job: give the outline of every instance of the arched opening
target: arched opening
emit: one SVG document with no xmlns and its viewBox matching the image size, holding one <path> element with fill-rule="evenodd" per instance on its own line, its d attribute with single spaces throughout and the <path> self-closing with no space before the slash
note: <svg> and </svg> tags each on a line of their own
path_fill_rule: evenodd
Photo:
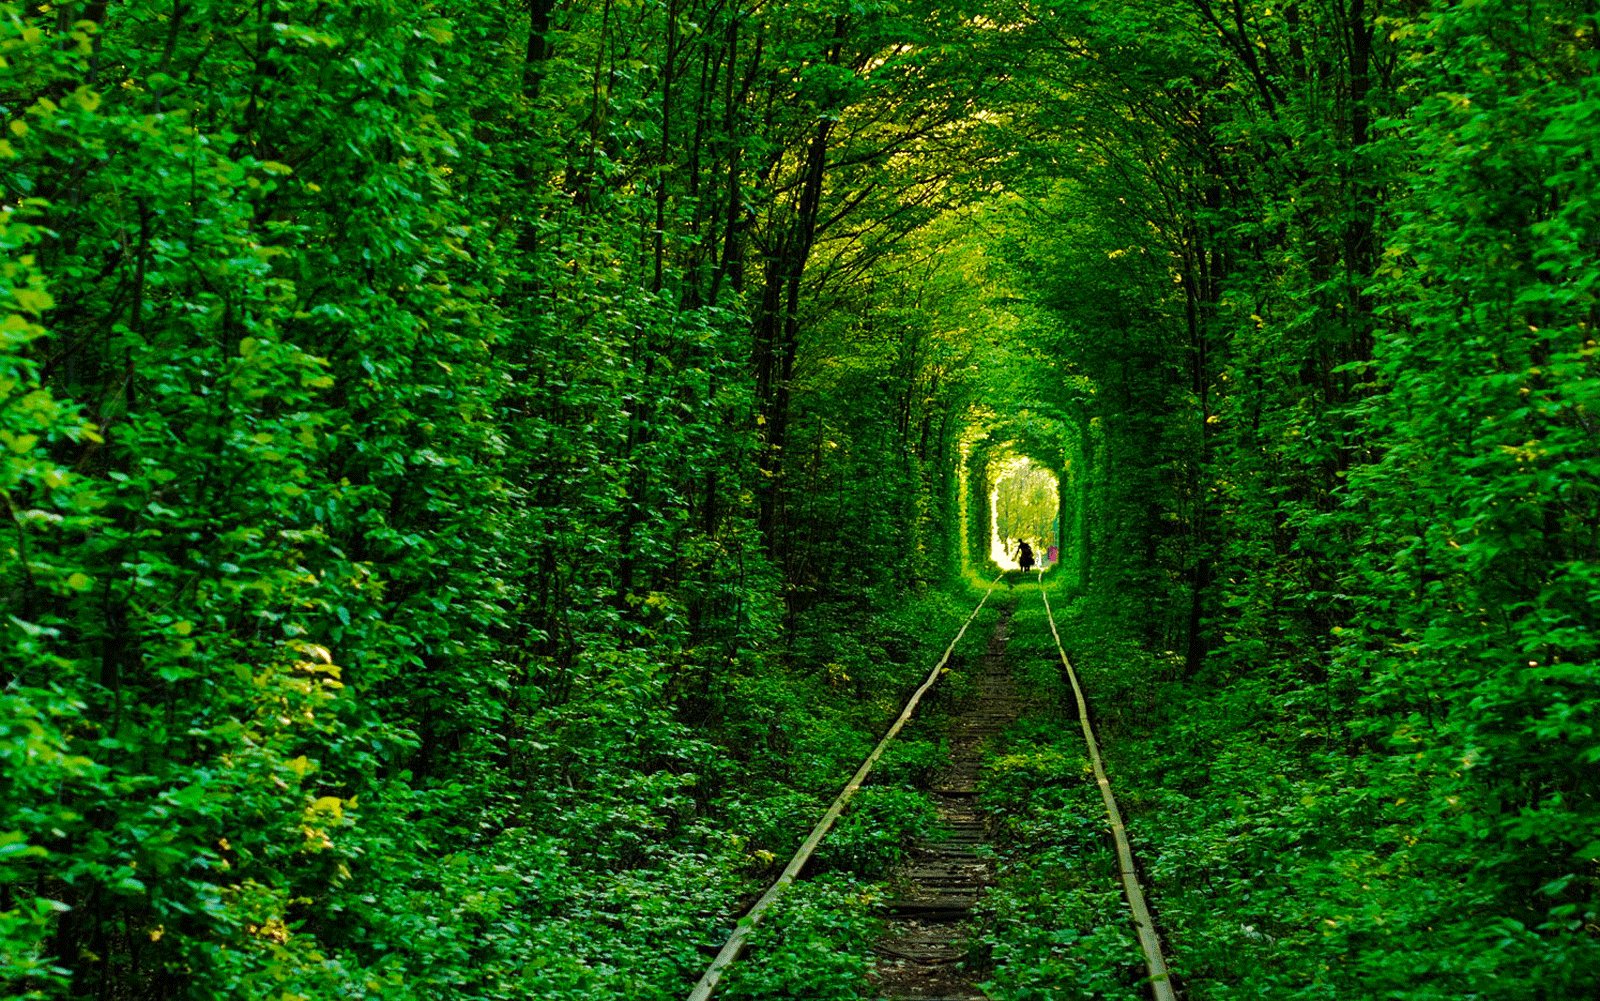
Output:
<svg viewBox="0 0 1600 1001">
<path fill-rule="evenodd" d="M 1055 472 L 1024 455 L 1011 455 L 1000 461 L 999 466 L 991 475 L 989 500 L 990 522 L 989 557 L 1001 569 L 1018 569 L 1019 543 L 1026 541 L 1033 551 L 1035 564 L 1049 566 L 1059 554 L 1060 485 Z"/>
</svg>

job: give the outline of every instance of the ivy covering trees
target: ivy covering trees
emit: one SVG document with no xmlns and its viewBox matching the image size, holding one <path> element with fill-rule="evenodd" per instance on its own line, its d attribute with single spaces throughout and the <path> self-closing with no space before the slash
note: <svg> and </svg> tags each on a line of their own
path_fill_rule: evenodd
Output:
<svg viewBox="0 0 1600 1001">
<path fill-rule="evenodd" d="M 1600 966 L 1600 534 L 1600 364 L 1597 347 L 1600 13 L 1581 3 L 1334 0 L 917 2 L 101 0 L 0 5 L 0 486 L 10 521 L 0 553 L 0 993 L 24 998 L 664 998 L 680 996 L 749 893 L 800 838 L 791 818 L 820 808 L 963 614 L 948 592 L 988 554 L 990 472 L 1023 455 L 1055 475 L 1056 585 L 1074 596 L 1070 639 L 1094 690 L 1179 973 L 1192 997 L 1585 997 Z M 836 913 L 859 935 L 862 893 L 919 809 L 888 796 L 787 919 L 822 936 Z M 798 937 L 748 998 L 854 990 Z"/>
</svg>

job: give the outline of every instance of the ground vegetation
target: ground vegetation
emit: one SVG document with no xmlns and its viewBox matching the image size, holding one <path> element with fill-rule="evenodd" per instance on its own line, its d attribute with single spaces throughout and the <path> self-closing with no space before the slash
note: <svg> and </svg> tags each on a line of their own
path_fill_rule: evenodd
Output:
<svg viewBox="0 0 1600 1001">
<path fill-rule="evenodd" d="M 964 617 L 972 582 L 991 579 L 989 498 L 1005 463 L 1024 456 L 1055 476 L 1056 590 L 1186 989 L 1195 998 L 1535 998 L 1592 994 L 1600 961 L 1600 483 L 1597 210 L 1600 14 L 1570 0 L 1229 0 L 925 2 L 89 0 L 0 5 L 0 653 L 0 990 L 23 999 L 680 997 L 741 906 L 785 858 Z M 1099 897 L 1060 867 L 1080 824 L 1070 753 L 1039 723 L 1000 749 L 992 795 L 1017 802 L 1015 885 L 996 901 L 995 985 L 1019 1000 L 1071 967 L 1107 998 L 1128 987 L 1109 934 L 1083 924 Z M 927 820 L 914 794 L 873 792 L 788 914 L 802 942 L 736 988 L 761 997 L 851 987 L 874 885 Z M 1090 958 L 1063 966 L 1043 928 L 1057 916 Z"/>
</svg>

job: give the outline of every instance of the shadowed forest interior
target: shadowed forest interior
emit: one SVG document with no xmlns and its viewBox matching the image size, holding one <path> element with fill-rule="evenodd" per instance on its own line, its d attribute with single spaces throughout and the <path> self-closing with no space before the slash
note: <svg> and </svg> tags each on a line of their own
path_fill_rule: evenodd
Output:
<svg viewBox="0 0 1600 1001">
<path fill-rule="evenodd" d="M 1533 1001 L 1596 996 L 1600 975 L 1600 8 L 1590 0 L 66 0 L 0 4 L 0 643 L 0 996 L 24 999 L 678 999 L 991 588 L 922 724 L 905 731 L 731 973 L 719 998 L 806 1001 L 873 999 L 874 939 L 894 869 L 940 826 L 923 786 L 949 748 L 937 725 L 973 689 L 988 638 L 1004 627 L 1025 711 L 988 754 L 977 796 L 993 818 L 1000 872 L 964 966 L 994 1001 L 1145 997 L 1144 972 L 1103 840 L 1104 819 L 1039 599 L 1046 591 L 1086 693 L 1183 997 Z M 1020 538 L 1048 568 L 1012 571 Z"/>
</svg>

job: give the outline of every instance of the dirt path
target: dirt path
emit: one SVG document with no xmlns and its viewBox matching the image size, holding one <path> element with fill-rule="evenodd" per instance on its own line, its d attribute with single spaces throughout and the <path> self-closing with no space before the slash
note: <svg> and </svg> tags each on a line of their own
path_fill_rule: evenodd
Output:
<svg viewBox="0 0 1600 1001">
<path fill-rule="evenodd" d="M 930 787 L 944 826 L 952 833 L 948 839 L 921 842 L 912 849 L 910 863 L 895 877 L 896 896 L 888 903 L 888 929 L 875 947 L 879 961 L 873 984 L 879 998 L 889 1001 L 983 1001 L 985 995 L 976 987 L 977 978 L 961 967 L 969 952 L 973 908 L 993 877 L 993 865 L 977 850 L 988 841 L 985 820 L 975 801 L 984 743 L 1017 719 L 1025 706 L 1004 660 L 1011 612 L 1005 611 L 992 633 L 971 698 L 952 720 L 948 734 L 951 750 L 948 768 Z"/>
</svg>

